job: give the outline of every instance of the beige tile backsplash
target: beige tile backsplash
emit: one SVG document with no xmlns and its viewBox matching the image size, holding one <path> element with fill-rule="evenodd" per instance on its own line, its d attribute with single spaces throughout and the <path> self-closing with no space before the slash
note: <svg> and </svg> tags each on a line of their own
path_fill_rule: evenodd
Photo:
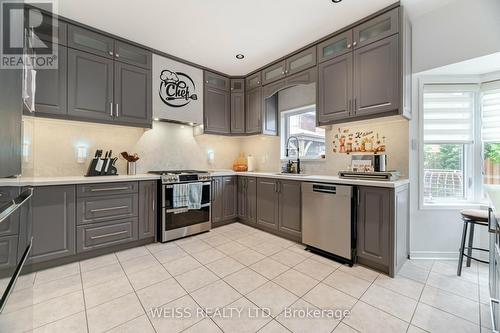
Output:
<svg viewBox="0 0 500 333">
<path fill-rule="evenodd" d="M 24 117 L 24 152 L 23 175 L 40 177 L 51 176 L 72 176 L 85 174 L 89 163 L 96 149 L 112 150 L 116 157 L 123 151 L 138 153 L 141 159 L 137 163 L 137 173 L 144 173 L 150 170 L 161 169 L 193 168 L 198 169 L 230 169 L 234 160 L 240 151 L 254 155 L 257 171 L 278 171 L 280 167 L 280 139 L 276 137 L 261 136 L 239 137 L 231 137 L 207 135 L 193 136 L 192 127 L 169 123 L 154 122 L 153 129 L 147 129 L 28 117 Z M 381 121 L 350 124 L 342 124 L 342 128 L 347 127 L 358 130 L 375 130 L 386 136 L 386 140 L 389 168 L 401 170 L 404 175 L 408 175 L 408 122 L 398 118 L 389 118 Z M 332 153 L 333 132 L 339 126 L 334 126 L 326 131 L 327 151 L 325 160 L 303 163 L 304 168 L 307 173 L 334 175 L 349 164 L 349 155 Z M 87 161 L 82 164 L 77 163 L 77 146 L 87 147 Z M 126 174 L 126 161 L 120 156 L 117 166 L 120 174 Z M 208 150 L 213 151 L 215 156 L 214 163 L 210 165 L 208 158 Z"/>
</svg>

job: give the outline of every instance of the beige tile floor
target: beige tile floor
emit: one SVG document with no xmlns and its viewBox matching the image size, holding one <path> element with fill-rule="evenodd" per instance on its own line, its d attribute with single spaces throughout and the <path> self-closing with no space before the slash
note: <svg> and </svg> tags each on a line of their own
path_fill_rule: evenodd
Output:
<svg viewBox="0 0 500 333">
<path fill-rule="evenodd" d="M 153 244 L 38 272 L 21 278 L 0 320 L 0 332 L 25 332 L 34 327 L 33 332 L 158 332 L 385 332 L 490 332 L 487 283 L 488 270 L 486 265 L 473 264 L 470 268 L 464 268 L 462 277 L 456 277 L 456 261 L 415 260 L 407 262 L 397 277 L 393 279 L 360 266 L 348 267 L 308 252 L 300 245 L 238 223 L 218 228 L 207 233 L 165 244 Z M 350 314 L 344 317 L 325 316 L 312 319 L 299 318 L 304 309 L 317 311 L 333 309 L 349 310 Z M 170 311 L 163 313 L 164 317 L 153 316 L 151 309 L 182 309 L 187 315 L 172 316 Z M 228 311 L 241 311 L 239 316 Z M 299 317 L 286 314 L 295 312 Z"/>
</svg>

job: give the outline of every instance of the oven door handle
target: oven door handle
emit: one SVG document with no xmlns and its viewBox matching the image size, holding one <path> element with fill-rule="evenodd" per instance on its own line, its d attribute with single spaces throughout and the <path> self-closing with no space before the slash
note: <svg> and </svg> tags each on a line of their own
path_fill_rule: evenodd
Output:
<svg viewBox="0 0 500 333">
<path fill-rule="evenodd" d="M 19 195 L 16 199 L 12 200 L 12 204 L 1 212 L 0 213 L 0 224 L 6 220 L 8 218 L 18 209 L 22 206 L 32 197 L 33 193 L 33 188 L 28 188 Z"/>
<path fill-rule="evenodd" d="M 175 185 L 176 184 L 172 184 L 170 185 L 166 185 L 163 187 L 170 189 L 172 189 Z M 211 185 L 211 182 L 201 182 L 203 186 Z M 182 183 L 178 183 L 181 184 L 193 183 L 194 182 L 180 182 Z M 195 183 L 196 183 L 195 181 L 194 184 Z"/>
<path fill-rule="evenodd" d="M 166 208 L 166 213 L 168 213 L 179 214 L 188 212 L 190 209 L 187 207 L 179 207 L 181 208 L 167 209 Z M 205 208 L 211 206 L 211 203 L 206 203 L 201 205 L 201 208 Z"/>
</svg>

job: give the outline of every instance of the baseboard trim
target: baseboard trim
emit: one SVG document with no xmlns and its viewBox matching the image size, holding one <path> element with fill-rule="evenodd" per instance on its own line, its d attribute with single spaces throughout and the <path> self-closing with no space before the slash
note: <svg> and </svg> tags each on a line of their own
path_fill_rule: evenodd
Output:
<svg viewBox="0 0 500 333">
<path fill-rule="evenodd" d="M 410 259 L 421 259 L 442 260 L 458 260 L 459 252 L 457 251 L 410 251 Z"/>
</svg>

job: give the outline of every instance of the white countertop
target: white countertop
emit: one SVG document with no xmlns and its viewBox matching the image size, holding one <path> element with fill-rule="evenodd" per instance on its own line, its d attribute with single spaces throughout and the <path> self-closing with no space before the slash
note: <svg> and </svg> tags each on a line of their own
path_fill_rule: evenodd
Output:
<svg viewBox="0 0 500 333">
<path fill-rule="evenodd" d="M 155 180 L 160 179 L 160 176 L 151 174 L 139 174 L 132 176 L 125 175 L 113 176 L 101 176 L 93 177 L 75 176 L 53 177 L 20 177 L 16 179 L 0 179 L 0 186 L 42 186 L 59 185 L 82 184 L 100 183 L 121 182 L 147 180 Z M 376 187 L 395 188 L 409 183 L 409 179 L 402 179 L 395 181 L 382 181 L 366 180 L 342 179 L 337 176 L 319 175 L 310 175 L 306 174 L 301 176 L 280 174 L 276 172 L 235 172 L 231 170 L 215 170 L 209 172 L 213 177 L 222 176 L 230 176 L 237 175 L 242 176 L 261 177 L 283 179 L 312 182 L 318 182 L 351 185 L 372 186 Z"/>
<path fill-rule="evenodd" d="M 500 220 L 500 185 L 487 185 L 485 187 L 490 203 L 493 207 L 494 209 L 495 217 Z"/>
<path fill-rule="evenodd" d="M 235 172 L 231 170 L 216 170 L 210 172 L 213 177 L 220 176 L 228 176 L 233 175 L 257 177 L 261 177 L 294 180 L 312 182 L 318 182 L 350 185 L 371 186 L 378 187 L 395 188 L 409 183 L 409 179 L 400 179 L 396 181 L 386 181 L 346 179 L 341 178 L 337 176 L 319 175 L 312 175 L 306 174 L 298 176 L 299 175 L 292 175 L 280 174 L 277 172 Z"/>
</svg>

